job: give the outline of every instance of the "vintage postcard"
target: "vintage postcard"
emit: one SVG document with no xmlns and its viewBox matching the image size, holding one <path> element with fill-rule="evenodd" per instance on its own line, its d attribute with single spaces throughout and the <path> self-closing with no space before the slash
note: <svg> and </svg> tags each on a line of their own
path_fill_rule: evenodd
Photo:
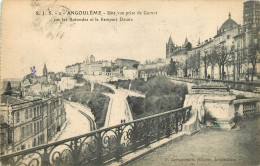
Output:
<svg viewBox="0 0 260 166">
<path fill-rule="evenodd" d="M 1 94 L 0 125 L 0 165 L 7 166 L 19 165 L 34 166 L 49 166 L 58 165 L 62 166 L 95 165 L 151 165 L 156 166 L 163 165 L 217 165 L 260 165 L 259 117 L 260 109 L 260 0 L 154 0 L 150 1 L 112 0 L 2 0 L 1 13 Z"/>
</svg>

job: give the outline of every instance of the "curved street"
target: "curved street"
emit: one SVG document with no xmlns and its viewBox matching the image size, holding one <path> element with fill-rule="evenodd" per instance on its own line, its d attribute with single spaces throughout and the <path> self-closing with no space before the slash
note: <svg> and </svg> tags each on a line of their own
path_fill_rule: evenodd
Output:
<svg viewBox="0 0 260 166">
<path fill-rule="evenodd" d="M 60 134 L 56 139 L 56 141 L 59 140 L 61 140 L 69 138 L 83 134 L 85 134 L 91 131 L 93 126 L 92 121 L 83 114 L 82 115 L 82 111 L 84 114 L 87 110 L 82 108 L 82 107 L 79 108 L 77 104 L 66 102 L 65 105 L 67 121 L 68 121 L 64 129 L 65 130 L 62 130 Z"/>
</svg>

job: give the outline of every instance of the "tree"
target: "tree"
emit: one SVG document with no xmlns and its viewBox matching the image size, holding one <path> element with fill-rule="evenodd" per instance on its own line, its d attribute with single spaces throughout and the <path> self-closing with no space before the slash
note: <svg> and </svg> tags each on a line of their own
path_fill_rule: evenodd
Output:
<svg viewBox="0 0 260 166">
<path fill-rule="evenodd" d="M 212 51 L 211 55 L 209 59 L 210 59 L 211 64 L 218 64 L 219 68 L 219 73 L 220 79 L 224 80 L 225 78 L 225 66 L 228 62 L 230 59 L 231 55 L 233 51 L 233 47 L 228 47 L 224 44 L 223 44 L 219 46 L 215 46 L 212 50 Z"/>
<path fill-rule="evenodd" d="M 226 64 L 227 64 L 230 59 L 233 52 L 233 47 L 229 47 L 225 45 L 224 44 L 221 48 L 221 59 L 220 57 L 221 62 L 220 60 L 222 67 L 222 80 L 225 79 L 225 73 L 224 69 Z"/>
<path fill-rule="evenodd" d="M 4 94 L 7 95 L 12 95 L 12 90 L 11 83 L 8 81 Z"/>
<path fill-rule="evenodd" d="M 192 45 L 189 41 L 186 46 L 186 48 L 189 52 L 192 48 Z"/>
<path fill-rule="evenodd" d="M 225 69 L 224 71 L 225 66 L 229 60 L 231 53 L 231 49 L 229 49 L 226 45 L 222 45 L 221 48 L 220 58 L 219 58 L 221 66 L 222 72 L 222 80 L 226 79 L 225 78 Z"/>
<path fill-rule="evenodd" d="M 183 72 L 184 70 L 184 77 L 187 77 L 187 69 L 188 71 L 187 63 L 187 59 L 185 62 Z"/>
<path fill-rule="evenodd" d="M 171 75 L 177 75 L 176 65 L 176 61 L 175 63 L 171 57 L 171 60 L 169 65 L 168 74 Z"/>
<path fill-rule="evenodd" d="M 222 65 L 221 54 L 222 54 L 221 51 L 222 50 L 220 46 L 214 46 L 212 49 L 211 54 L 209 56 L 209 60 L 210 64 L 214 66 L 214 65 L 218 64 L 219 70 L 219 79 L 222 79 L 222 73 L 221 69 Z"/>
<path fill-rule="evenodd" d="M 207 50 L 205 51 L 204 52 L 204 56 L 201 57 L 204 64 L 204 78 L 207 78 L 207 70 L 209 63 L 209 54 Z"/>
<path fill-rule="evenodd" d="M 237 54 L 236 60 L 237 72 L 236 70 L 237 74 L 237 80 L 238 80 L 240 79 L 242 66 L 245 62 L 246 58 L 247 57 L 243 55 L 245 55 L 245 49 L 246 48 L 242 47 L 236 50 Z"/>
<path fill-rule="evenodd" d="M 219 56 L 218 52 L 217 47 L 213 47 L 211 50 L 211 51 L 208 55 L 208 62 L 211 66 L 211 71 L 214 72 L 214 67 L 217 63 L 218 65 L 219 60 L 219 58 L 218 60 Z M 218 67 L 219 65 L 219 75 L 221 75 L 221 66 L 219 63 Z M 213 74 L 211 78 L 214 78 L 214 74 Z"/>
<path fill-rule="evenodd" d="M 168 66 L 166 65 L 164 66 L 162 66 L 158 68 L 158 69 L 160 73 L 160 75 L 163 75 L 163 73 L 167 72 Z"/>
<path fill-rule="evenodd" d="M 197 73 L 194 75 L 198 76 L 198 71 L 200 66 L 199 62 L 200 64 L 200 55 L 197 53 L 195 53 L 195 54 L 188 57 L 187 60 L 187 68 L 191 70 L 192 72 L 193 73 Z"/>
<path fill-rule="evenodd" d="M 250 39 L 248 47 L 248 52 L 247 52 L 249 63 L 251 63 L 252 67 L 251 77 L 251 81 L 253 81 L 253 78 L 255 74 L 256 64 L 258 56 L 257 55 L 257 50 L 259 50 L 259 44 L 258 46 L 256 42 L 255 42 L 253 37 L 252 36 L 251 34 Z"/>
<path fill-rule="evenodd" d="M 136 68 L 137 69 L 139 65 L 140 64 L 133 64 L 133 68 Z"/>
<path fill-rule="evenodd" d="M 151 62 L 151 60 L 145 60 L 145 64 L 150 64 Z"/>
<path fill-rule="evenodd" d="M 73 78 L 78 81 L 76 82 L 79 83 L 85 82 L 84 78 L 83 80 L 83 75 L 81 74 L 75 74 Z"/>
<path fill-rule="evenodd" d="M 162 63 L 163 61 L 163 59 L 162 58 L 158 58 L 157 60 L 156 58 L 156 63 Z"/>
<path fill-rule="evenodd" d="M 232 53 L 231 51 L 232 56 L 232 60 L 233 70 L 233 81 L 237 80 L 236 79 L 236 66 L 235 55 L 236 49 L 235 51 L 235 47 L 233 44 L 232 49 Z"/>
</svg>

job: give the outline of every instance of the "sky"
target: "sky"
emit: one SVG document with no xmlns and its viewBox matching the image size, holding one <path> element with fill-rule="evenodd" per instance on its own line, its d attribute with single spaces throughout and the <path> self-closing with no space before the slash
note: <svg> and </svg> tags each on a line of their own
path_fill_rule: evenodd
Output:
<svg viewBox="0 0 260 166">
<path fill-rule="evenodd" d="M 1 30 L 1 6 L 0 8 L 0 32 Z M 0 34 L 0 44 L 2 39 L 1 38 L 1 31 Z M 2 3 L 2 0 L 0 0 L 0 7 Z"/>
<path fill-rule="evenodd" d="M 221 26 L 223 22 L 227 20 L 229 12 L 231 13 L 231 18 L 239 24 L 243 22 L 243 0 L 191 0 L 183 1 L 179 0 L 171 1 L 158 0 L 154 1 L 95 1 L 46 0 L 39 0 L 39 5 L 32 5 L 32 0 L 10 0 L 3 1 L 2 16 L 2 62 L 1 69 L 3 78 L 21 78 L 30 73 L 30 67 L 36 66 L 36 75 L 42 75 L 42 70 L 45 62 L 49 71 L 65 71 L 65 66 L 86 60 L 90 55 L 94 55 L 97 60 L 112 60 L 119 58 L 134 59 L 143 62 L 147 59 L 166 58 L 165 47 L 170 35 L 176 45 L 182 45 L 186 37 L 195 46 L 199 38 L 201 42 L 207 39 L 212 38 L 216 35 L 217 27 Z M 72 11 L 98 11 L 102 11 L 102 16 L 96 16 L 98 19 L 105 18 L 132 18 L 134 21 L 128 21 L 106 22 L 102 21 L 60 22 L 53 22 L 53 16 L 37 16 L 35 11 L 47 11 L 58 12 L 65 9 Z M 142 15 L 122 16 L 108 16 L 106 11 L 121 12 L 142 12 Z M 144 15 L 143 11 L 153 12 L 157 12 L 157 15 Z M 74 18 L 94 18 L 94 16 L 71 16 Z M 55 14 L 56 18 L 62 18 Z"/>
</svg>

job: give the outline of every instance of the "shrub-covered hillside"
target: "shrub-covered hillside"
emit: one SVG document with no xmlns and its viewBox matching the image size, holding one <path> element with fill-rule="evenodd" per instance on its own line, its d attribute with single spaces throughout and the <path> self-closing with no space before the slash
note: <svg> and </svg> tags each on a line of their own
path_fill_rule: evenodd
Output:
<svg viewBox="0 0 260 166">
<path fill-rule="evenodd" d="M 135 87 L 137 91 L 138 90 L 146 94 L 146 98 L 136 97 L 128 97 L 128 99 L 129 105 L 133 115 L 133 118 L 136 119 L 163 112 L 183 107 L 184 100 L 185 98 L 185 94 L 187 94 L 187 86 L 185 85 L 179 84 L 175 84 L 168 79 L 168 78 L 160 76 L 161 77 L 155 77 L 151 79 L 146 82 L 139 80 L 132 81 L 132 83 L 131 87 Z"/>
</svg>

